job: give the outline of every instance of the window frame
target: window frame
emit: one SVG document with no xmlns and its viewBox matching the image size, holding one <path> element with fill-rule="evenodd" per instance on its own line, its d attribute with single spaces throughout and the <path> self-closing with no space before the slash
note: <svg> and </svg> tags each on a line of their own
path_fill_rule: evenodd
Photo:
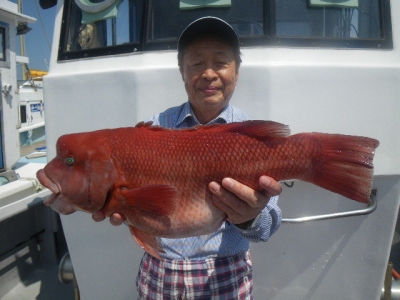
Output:
<svg viewBox="0 0 400 300">
<path fill-rule="evenodd" d="M 346 49 L 393 49 L 393 43 L 391 17 L 390 0 L 379 0 L 379 5 L 380 27 L 382 38 L 348 38 L 294 37 L 276 36 L 276 11 L 275 2 L 280 0 L 264 0 L 264 17 L 264 35 L 253 37 L 240 37 L 242 47 L 285 47 L 308 48 L 325 48 Z M 58 61 L 67 61 L 73 59 L 89 58 L 131 53 L 136 52 L 141 52 L 167 50 L 177 50 L 177 40 L 146 42 L 148 17 L 147 13 L 149 9 L 149 0 L 144 0 L 142 15 L 141 31 L 139 35 L 139 42 L 123 44 L 119 45 L 72 51 L 65 51 L 67 27 L 70 21 L 70 13 L 73 0 L 65 0 L 59 45 L 58 57 Z"/>
</svg>

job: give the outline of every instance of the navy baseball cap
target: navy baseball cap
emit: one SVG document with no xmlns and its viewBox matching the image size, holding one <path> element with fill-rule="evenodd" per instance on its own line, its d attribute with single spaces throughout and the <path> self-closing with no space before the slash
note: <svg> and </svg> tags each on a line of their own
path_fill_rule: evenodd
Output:
<svg viewBox="0 0 400 300">
<path fill-rule="evenodd" d="M 198 19 L 189 24 L 183 31 L 180 36 L 178 42 L 178 52 L 180 52 L 191 42 L 200 36 L 215 36 L 221 38 L 230 44 L 233 48 L 235 52 L 240 52 L 240 42 L 237 33 L 231 25 L 225 21 L 219 18 L 211 16 L 207 16 Z"/>
</svg>

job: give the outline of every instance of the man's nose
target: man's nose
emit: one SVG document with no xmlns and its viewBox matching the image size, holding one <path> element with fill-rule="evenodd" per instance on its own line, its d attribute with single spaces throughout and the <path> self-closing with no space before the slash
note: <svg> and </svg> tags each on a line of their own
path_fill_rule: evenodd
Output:
<svg viewBox="0 0 400 300">
<path fill-rule="evenodd" d="M 206 67 L 202 74 L 203 78 L 207 79 L 208 80 L 212 80 L 218 77 L 218 75 L 212 67 Z"/>
</svg>

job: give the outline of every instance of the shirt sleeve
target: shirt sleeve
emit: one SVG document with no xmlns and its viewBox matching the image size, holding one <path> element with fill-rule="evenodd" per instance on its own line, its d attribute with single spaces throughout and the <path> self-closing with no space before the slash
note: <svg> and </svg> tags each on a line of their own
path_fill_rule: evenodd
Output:
<svg viewBox="0 0 400 300">
<path fill-rule="evenodd" d="M 145 121 L 146 122 L 152 122 L 152 125 L 155 126 L 160 125 L 159 118 L 159 114 L 155 115 Z"/>
<path fill-rule="evenodd" d="M 277 204 L 279 198 L 280 197 L 276 196 L 271 198 L 266 207 L 261 211 L 261 215 L 256 224 L 252 228 L 248 230 L 244 230 L 239 228 L 235 226 L 236 229 L 241 232 L 241 234 L 252 242 L 265 242 L 276 232 L 279 227 L 281 223 L 282 217 L 281 211 Z"/>
</svg>

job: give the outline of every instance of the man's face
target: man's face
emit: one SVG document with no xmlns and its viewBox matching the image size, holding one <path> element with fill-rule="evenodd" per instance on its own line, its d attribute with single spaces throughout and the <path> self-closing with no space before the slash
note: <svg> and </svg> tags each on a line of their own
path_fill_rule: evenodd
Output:
<svg viewBox="0 0 400 300">
<path fill-rule="evenodd" d="M 210 121 L 217 116 L 228 103 L 234 91 L 238 76 L 234 54 L 232 48 L 227 44 L 215 38 L 209 37 L 205 37 L 194 41 L 185 48 L 182 64 L 180 69 L 187 93 L 193 110 L 200 122 L 205 123 Z M 204 120 L 206 114 L 208 117 Z"/>
</svg>

